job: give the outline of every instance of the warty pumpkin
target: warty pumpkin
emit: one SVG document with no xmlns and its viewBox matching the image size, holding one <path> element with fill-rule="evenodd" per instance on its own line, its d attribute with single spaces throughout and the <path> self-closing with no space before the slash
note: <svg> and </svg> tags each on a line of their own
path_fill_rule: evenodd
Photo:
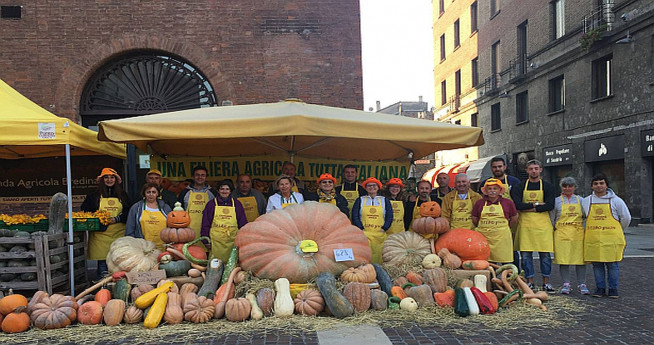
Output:
<svg viewBox="0 0 654 345">
<path fill-rule="evenodd" d="M 431 288 L 427 285 L 421 285 L 415 286 L 410 288 L 407 293 L 408 297 L 413 299 L 417 302 L 419 307 L 432 306 L 434 305 L 434 301 L 433 294 Z"/>
<path fill-rule="evenodd" d="M 181 323 L 184 319 L 184 313 L 182 307 L 181 297 L 179 293 L 170 291 L 172 292 L 168 292 L 168 298 L 167 303 L 163 317 L 164 321 L 169 324 L 177 324 Z"/>
<path fill-rule="evenodd" d="M 317 315 L 324 310 L 324 300 L 322 296 L 318 291 L 311 289 L 301 291 L 294 299 L 295 308 L 295 312 L 302 315 L 316 316 Z"/>
<path fill-rule="evenodd" d="M 158 256 L 160 252 L 154 243 L 140 238 L 134 238 L 130 236 L 127 236 L 116 239 L 111 245 L 106 260 L 108 268 L 111 273 L 122 271 L 129 272 L 142 272 L 151 270 L 156 266 Z"/>
<path fill-rule="evenodd" d="M 383 245 L 382 256 L 384 263 L 397 266 L 404 265 L 414 265 L 421 262 L 425 256 L 431 253 L 431 249 L 430 242 L 418 234 L 410 231 L 389 235 Z"/>
<path fill-rule="evenodd" d="M 237 232 L 235 244 L 239 249 L 239 261 L 243 270 L 252 272 L 254 276 L 271 280 L 285 277 L 292 283 L 306 283 L 323 272 L 329 272 L 333 274 L 340 274 L 349 267 L 354 267 L 371 262 L 371 253 L 367 239 L 361 230 L 351 224 L 347 216 L 329 204 L 308 201 L 298 205 L 262 215 L 253 222 L 248 223 Z M 351 248 L 355 260 L 338 262 L 334 261 L 334 249 Z M 304 252 L 299 248 L 302 240 L 314 240 L 318 248 L 318 252 Z"/>
<path fill-rule="evenodd" d="M 35 327 L 42 329 L 53 329 L 66 327 L 77 319 L 77 314 L 78 304 L 72 296 L 66 296 L 59 294 L 54 294 L 50 296 L 46 294 L 41 296 L 40 300 L 31 307 L 31 312 L 30 317 Z"/>
<path fill-rule="evenodd" d="M 479 232 L 467 229 L 455 228 L 439 236 L 435 243 L 435 249 L 438 253 L 442 248 L 446 248 L 452 253 L 458 256 L 463 260 L 488 260 L 490 255 L 490 248 L 485 237 Z"/>
<path fill-rule="evenodd" d="M 428 201 L 422 203 L 419 208 L 419 214 L 423 217 L 434 217 L 432 218 L 440 217 L 441 213 L 441 208 L 437 201 Z"/>
<path fill-rule="evenodd" d="M 188 227 L 177 228 L 173 227 L 168 227 L 161 230 L 160 235 L 161 240 L 165 243 L 184 243 L 192 241 L 195 239 L 195 233 L 193 229 Z"/>
<path fill-rule="evenodd" d="M 447 289 L 448 280 L 447 275 L 444 269 L 440 268 L 434 268 L 432 269 L 428 269 L 423 272 L 423 276 L 425 280 L 425 283 L 429 286 L 433 293 L 441 293 L 446 291 Z"/>
<path fill-rule="evenodd" d="M 166 219 L 166 223 L 168 227 L 173 228 L 185 228 L 189 226 L 191 221 L 190 216 L 181 206 L 182 203 L 176 202 L 172 211 L 167 215 Z"/>
<path fill-rule="evenodd" d="M 1 326 L 2 331 L 6 333 L 17 333 L 25 331 L 29 329 L 30 325 L 30 318 L 26 312 L 24 312 L 27 306 L 19 306 L 10 313 L 4 316 Z"/>
<path fill-rule="evenodd" d="M 207 322 L 214 316 L 215 308 L 213 300 L 207 298 L 203 296 L 198 297 L 191 293 L 185 300 L 185 303 L 183 307 L 184 315 L 184 319 L 191 322 L 196 323 L 203 323 Z"/>
<path fill-rule="evenodd" d="M 225 316 L 228 320 L 236 322 L 241 322 L 246 320 L 250 317 L 251 307 L 250 302 L 244 298 L 234 298 L 227 301 L 225 307 Z"/>
<path fill-rule="evenodd" d="M 346 285 L 344 289 L 343 294 L 347 300 L 351 303 L 354 308 L 355 312 L 365 312 L 370 308 L 371 300 L 370 288 L 367 285 L 367 284 L 355 282 L 351 282 Z"/>
<path fill-rule="evenodd" d="M 79 306 L 77 314 L 77 319 L 80 323 L 89 325 L 93 325 L 101 323 L 103 315 L 103 308 L 102 304 L 96 301 L 89 301 Z"/>
<path fill-rule="evenodd" d="M 125 302 L 120 299 L 113 299 L 108 301 L 104 307 L 103 314 L 103 319 L 105 324 L 109 326 L 114 326 L 120 324 L 123 318 L 126 306 Z"/>
<path fill-rule="evenodd" d="M 370 290 L 371 294 L 371 308 L 375 310 L 382 311 L 387 309 L 388 300 L 388 296 L 384 291 L 377 289 L 372 289 Z"/>
<path fill-rule="evenodd" d="M 343 272 L 340 277 L 340 280 L 344 282 L 352 282 L 371 283 L 375 281 L 376 275 L 375 268 L 371 264 L 367 264 L 356 267 L 351 267 L 344 271 Z"/>
</svg>

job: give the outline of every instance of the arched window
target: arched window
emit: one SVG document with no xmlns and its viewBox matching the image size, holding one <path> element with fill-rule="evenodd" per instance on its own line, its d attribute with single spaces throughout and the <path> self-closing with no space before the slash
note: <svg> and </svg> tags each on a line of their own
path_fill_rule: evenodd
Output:
<svg viewBox="0 0 654 345">
<path fill-rule="evenodd" d="M 217 100 L 212 87 L 205 76 L 195 67 L 188 62 L 178 57 L 153 51 L 142 51 L 118 57 L 99 69 L 89 80 L 85 87 L 81 98 L 80 113 L 84 126 L 95 126 L 98 121 L 195 108 L 217 106 Z"/>
</svg>

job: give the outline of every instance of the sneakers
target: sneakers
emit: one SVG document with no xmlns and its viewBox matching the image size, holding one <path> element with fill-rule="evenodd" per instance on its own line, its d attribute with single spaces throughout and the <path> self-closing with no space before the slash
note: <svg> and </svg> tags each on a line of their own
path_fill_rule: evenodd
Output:
<svg viewBox="0 0 654 345">
<path fill-rule="evenodd" d="M 590 293 L 589 289 L 587 288 L 586 284 L 582 284 L 578 285 L 578 287 L 579 292 L 583 295 L 589 295 Z"/>
<path fill-rule="evenodd" d="M 556 291 L 550 283 L 545 283 L 547 284 L 543 284 L 543 291 L 546 291 L 548 293 L 555 293 Z"/>
<path fill-rule="evenodd" d="M 619 298 L 618 291 L 617 289 L 609 289 L 608 296 L 610 298 L 616 299 Z"/>
<path fill-rule="evenodd" d="M 605 289 L 603 289 L 597 288 L 595 292 L 592 295 L 592 297 L 603 297 L 605 294 Z M 617 294 L 617 291 L 616 292 Z"/>
<path fill-rule="evenodd" d="M 569 283 L 564 283 L 562 288 L 561 289 L 561 294 L 566 294 L 566 295 L 570 294 L 571 290 L 571 287 Z"/>
<path fill-rule="evenodd" d="M 534 288 L 534 287 L 533 283 L 529 282 L 528 281 L 527 285 L 529 288 L 533 290 Z"/>
</svg>

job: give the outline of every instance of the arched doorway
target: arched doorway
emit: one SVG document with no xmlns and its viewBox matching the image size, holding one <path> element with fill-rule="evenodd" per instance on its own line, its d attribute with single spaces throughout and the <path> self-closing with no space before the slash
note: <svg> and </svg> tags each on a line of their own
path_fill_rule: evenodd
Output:
<svg viewBox="0 0 654 345">
<path fill-rule="evenodd" d="M 120 56 L 110 61 L 96 71 L 86 84 L 81 97 L 80 112 L 82 123 L 85 127 L 96 126 L 99 121 L 196 108 L 217 106 L 217 99 L 212 87 L 205 76 L 189 62 L 179 57 L 157 51 L 139 51 Z"/>
</svg>

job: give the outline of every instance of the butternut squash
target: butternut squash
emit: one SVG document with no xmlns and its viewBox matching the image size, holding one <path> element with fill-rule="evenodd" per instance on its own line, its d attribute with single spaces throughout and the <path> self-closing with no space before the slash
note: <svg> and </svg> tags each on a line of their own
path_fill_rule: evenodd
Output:
<svg viewBox="0 0 654 345">
<path fill-rule="evenodd" d="M 167 303 L 168 297 L 166 292 L 160 292 L 156 297 L 150 308 L 144 321 L 144 327 L 152 329 L 157 327 L 160 323 L 163 317 Z M 169 282 L 168 284 L 173 284 L 175 283 Z M 167 288 L 170 289 L 170 286 Z"/>
<path fill-rule="evenodd" d="M 250 318 L 253 320 L 261 320 L 263 317 L 263 313 L 260 307 L 258 306 L 255 295 L 251 293 L 249 293 L 244 297 L 250 302 L 251 306 L 251 311 Z"/>
<path fill-rule="evenodd" d="M 289 317 L 293 315 L 294 307 L 294 303 L 290 293 L 290 282 L 285 278 L 278 278 L 274 283 L 276 293 L 274 306 L 274 310 L 275 316 L 282 317 Z"/>
</svg>

